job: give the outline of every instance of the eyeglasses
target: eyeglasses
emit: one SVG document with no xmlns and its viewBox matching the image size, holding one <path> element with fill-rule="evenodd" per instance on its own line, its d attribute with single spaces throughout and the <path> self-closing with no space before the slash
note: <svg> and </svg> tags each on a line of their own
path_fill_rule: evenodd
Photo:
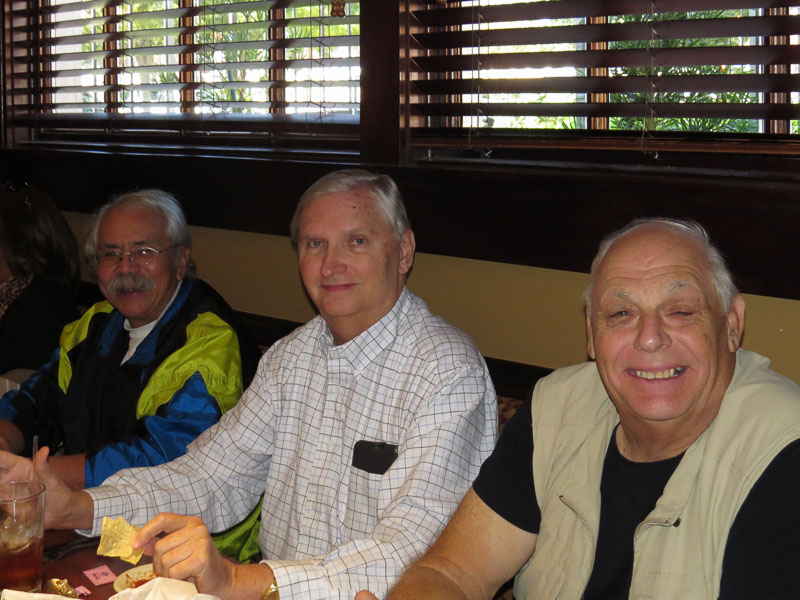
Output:
<svg viewBox="0 0 800 600">
<path fill-rule="evenodd" d="M 154 263 L 158 259 L 160 254 L 167 252 L 181 246 L 181 244 L 176 244 L 161 250 L 146 246 L 137 248 L 133 250 L 125 252 L 117 250 L 107 250 L 97 253 L 95 259 L 97 264 L 108 267 L 118 265 L 127 256 L 132 264 L 140 266 L 148 266 Z"/>
</svg>

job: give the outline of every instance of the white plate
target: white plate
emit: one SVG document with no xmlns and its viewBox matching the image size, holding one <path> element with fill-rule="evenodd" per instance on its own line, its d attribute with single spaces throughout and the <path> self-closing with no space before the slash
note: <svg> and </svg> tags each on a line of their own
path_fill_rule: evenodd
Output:
<svg viewBox="0 0 800 600">
<path fill-rule="evenodd" d="M 145 564 L 129 569 L 118 576 L 113 583 L 113 587 L 116 592 L 120 592 L 130 587 L 130 584 L 142 579 L 155 577 L 152 564 Z"/>
</svg>

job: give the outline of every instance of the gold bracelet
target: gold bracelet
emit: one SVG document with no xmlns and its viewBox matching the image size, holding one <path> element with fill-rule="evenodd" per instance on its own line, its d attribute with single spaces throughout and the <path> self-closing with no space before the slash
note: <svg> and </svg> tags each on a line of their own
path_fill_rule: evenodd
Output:
<svg viewBox="0 0 800 600">
<path fill-rule="evenodd" d="M 260 600 L 280 600 L 279 589 L 276 581 L 273 581 L 267 590 L 261 595 Z"/>
</svg>

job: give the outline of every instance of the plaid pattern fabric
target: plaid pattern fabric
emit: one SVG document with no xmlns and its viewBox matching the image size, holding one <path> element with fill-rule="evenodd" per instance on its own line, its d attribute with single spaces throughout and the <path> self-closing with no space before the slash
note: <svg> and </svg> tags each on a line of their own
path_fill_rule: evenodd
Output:
<svg viewBox="0 0 800 600">
<path fill-rule="evenodd" d="M 223 530 L 244 517 L 265 491 L 259 543 L 263 556 L 274 571 L 283 598 L 339 598 L 351 600 L 358 589 L 369 589 L 382 596 L 404 568 L 425 550 L 446 523 L 495 444 L 498 416 L 493 386 L 480 353 L 467 336 L 432 314 L 423 302 L 405 289 L 393 309 L 380 321 L 352 341 L 335 347 L 325 322 L 318 317 L 274 345 L 262 358 L 256 377 L 238 405 L 196 441 L 185 456 L 163 467 L 124 471 L 91 492 L 95 502 L 95 531 L 99 530 L 102 516 L 124 515 L 134 523 L 143 523 L 160 511 L 200 515 L 213 531 Z M 372 474 L 352 466 L 353 445 L 360 439 L 398 444 L 398 457 L 384 475 Z"/>
</svg>

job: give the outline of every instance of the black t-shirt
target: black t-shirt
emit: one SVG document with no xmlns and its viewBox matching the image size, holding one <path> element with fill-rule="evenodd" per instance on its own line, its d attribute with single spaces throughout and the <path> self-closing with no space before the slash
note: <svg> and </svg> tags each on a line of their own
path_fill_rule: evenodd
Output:
<svg viewBox="0 0 800 600">
<path fill-rule="evenodd" d="M 772 462 L 753 487 L 732 524 L 724 554 L 719 600 L 774 600 L 800 597 L 800 578 L 796 570 L 800 560 L 800 439 L 786 447 Z M 619 455 L 612 436 L 604 463 L 601 485 L 601 504 L 600 527 L 594 568 L 583 598 L 609 600 L 627 598 L 632 572 L 633 535 L 636 527 L 653 508 L 681 457 L 650 463 L 634 463 Z M 530 400 L 527 400 L 507 423 L 492 455 L 485 461 L 473 486 L 476 493 L 492 510 L 517 527 L 532 533 L 538 533 L 541 516 L 535 493 L 531 460 L 533 449 Z"/>
</svg>

